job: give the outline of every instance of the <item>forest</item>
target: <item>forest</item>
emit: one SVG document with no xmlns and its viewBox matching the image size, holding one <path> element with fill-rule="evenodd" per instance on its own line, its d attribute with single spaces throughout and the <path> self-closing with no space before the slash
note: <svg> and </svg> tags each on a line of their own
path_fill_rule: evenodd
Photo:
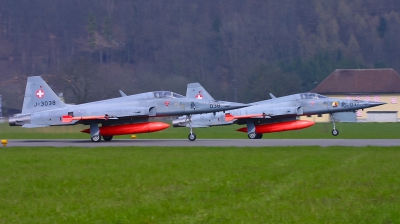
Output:
<svg viewBox="0 0 400 224">
<path fill-rule="evenodd" d="M 57 93 L 62 93 L 67 103 L 80 103 L 120 96 L 118 90 L 130 94 L 158 90 L 169 90 L 185 95 L 187 83 L 200 82 L 215 99 L 244 102 L 268 99 L 270 92 L 277 96 L 300 92 L 310 91 L 336 69 L 351 68 L 393 68 L 400 72 L 400 2 L 396 0 L 339 0 L 335 1 L 319 0 L 195 0 L 188 1 L 174 0 L 1 0 L 0 5 L 0 94 L 5 108 L 21 109 L 27 76 L 41 75 Z"/>
</svg>

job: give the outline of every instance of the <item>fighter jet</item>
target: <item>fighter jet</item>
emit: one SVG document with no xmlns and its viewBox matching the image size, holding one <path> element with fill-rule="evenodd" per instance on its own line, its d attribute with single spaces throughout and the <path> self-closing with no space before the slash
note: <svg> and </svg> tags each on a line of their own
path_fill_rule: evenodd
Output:
<svg viewBox="0 0 400 224">
<path fill-rule="evenodd" d="M 111 141 L 114 135 L 118 135 L 133 134 L 159 131 L 169 127 L 169 124 L 161 122 L 149 122 L 149 118 L 160 117 L 189 115 L 204 113 L 223 111 L 230 109 L 235 109 L 247 106 L 246 104 L 212 100 L 203 100 L 201 92 L 197 98 L 188 98 L 173 92 L 167 91 L 157 91 L 131 95 L 127 95 L 121 91 L 121 97 L 93 102 L 77 105 L 70 105 L 63 102 L 40 76 L 28 77 L 23 105 L 21 113 L 9 118 L 9 126 L 21 126 L 25 128 L 32 128 L 81 124 L 90 126 L 90 128 L 81 132 L 89 133 L 93 142 L 100 142 L 102 137 L 105 141 Z M 197 87 L 193 91 L 206 92 L 204 88 L 198 83 L 193 83 Z M 192 140 L 197 139 L 191 128 L 188 138 Z"/>
<path fill-rule="evenodd" d="M 276 132 L 294 130 L 310 127 L 316 122 L 305 120 L 299 120 L 299 116 L 303 116 L 330 113 L 333 126 L 332 135 L 337 136 L 339 132 L 335 124 L 334 113 L 340 112 L 351 111 L 382 105 L 386 103 L 367 101 L 331 98 L 315 93 L 300 93 L 277 98 L 270 93 L 272 99 L 251 103 L 249 107 L 222 112 L 194 115 L 190 117 L 190 125 L 188 118 L 180 117 L 172 121 L 174 127 L 185 127 L 189 126 L 196 127 L 206 127 L 236 124 L 247 126 L 237 130 L 248 134 L 248 139 L 261 139 L 264 133 Z"/>
</svg>

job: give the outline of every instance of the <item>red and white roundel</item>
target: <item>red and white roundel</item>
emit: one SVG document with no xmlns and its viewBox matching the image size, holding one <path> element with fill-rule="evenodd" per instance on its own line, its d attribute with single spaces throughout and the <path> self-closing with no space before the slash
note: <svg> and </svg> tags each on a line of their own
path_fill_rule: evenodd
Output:
<svg viewBox="0 0 400 224">
<path fill-rule="evenodd" d="M 195 99 L 203 99 L 203 97 L 201 93 L 201 91 L 199 91 L 199 92 L 195 97 Z"/>
<path fill-rule="evenodd" d="M 41 89 L 40 89 L 36 91 L 36 97 L 39 98 L 43 98 L 45 96 L 45 92 Z"/>
</svg>

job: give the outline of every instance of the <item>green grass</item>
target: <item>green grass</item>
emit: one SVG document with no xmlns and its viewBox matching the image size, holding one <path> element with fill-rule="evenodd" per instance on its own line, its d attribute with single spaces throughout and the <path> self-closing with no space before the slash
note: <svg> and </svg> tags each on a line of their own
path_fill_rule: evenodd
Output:
<svg viewBox="0 0 400 224">
<path fill-rule="evenodd" d="M 5 148 L 0 149 L 0 223 L 179 223 L 400 223 L 400 147 L 325 147 L 220 148 L 205 147 L 179 148 L 160 147 L 86 148 Z"/>
<path fill-rule="evenodd" d="M 318 123 L 309 128 L 295 131 L 290 131 L 264 134 L 263 138 L 276 139 L 285 139 L 289 138 L 302 139 L 328 139 L 332 138 L 353 139 L 394 139 L 398 138 L 400 131 L 400 125 L 396 123 L 337 123 L 336 127 L 340 131 L 339 136 L 335 137 L 331 135 L 332 123 Z M 80 133 L 81 130 L 88 128 L 88 126 L 76 125 L 78 126 L 66 126 L 43 128 L 28 129 L 19 127 L 11 127 L 6 124 L 0 124 L 0 138 L 5 139 L 88 139 L 89 135 L 84 133 Z M 195 128 L 194 131 L 199 139 L 247 139 L 247 134 L 235 131 L 242 126 L 236 125 L 225 126 L 206 128 Z M 189 132 L 189 128 L 175 128 L 171 127 L 159 132 L 143 134 L 137 134 L 137 138 L 147 138 L 152 139 L 156 138 L 171 139 L 186 139 Z M 117 136 L 117 138 L 130 138 L 130 134 L 125 136 Z"/>
</svg>

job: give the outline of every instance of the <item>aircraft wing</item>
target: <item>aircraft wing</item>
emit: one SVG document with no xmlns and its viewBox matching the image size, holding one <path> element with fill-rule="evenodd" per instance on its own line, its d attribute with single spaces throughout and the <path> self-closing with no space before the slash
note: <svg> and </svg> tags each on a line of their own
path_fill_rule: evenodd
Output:
<svg viewBox="0 0 400 224">
<path fill-rule="evenodd" d="M 119 110 L 114 111 L 107 108 L 107 109 L 100 110 L 102 109 L 96 110 L 97 111 L 92 110 L 92 113 L 87 113 L 86 116 L 78 116 L 77 114 L 73 114 L 63 115 L 62 118 L 62 122 L 65 123 L 69 123 L 75 121 L 94 121 L 99 120 L 97 121 L 106 120 L 114 120 L 122 118 L 135 117 L 150 116 L 148 107 L 136 107 L 134 108 L 122 111 L 117 111 Z"/>
<path fill-rule="evenodd" d="M 65 115 L 63 116 L 62 117 L 62 122 L 67 123 L 69 123 L 73 121 L 86 120 L 102 120 L 115 119 L 119 119 L 115 117 L 106 116 L 108 115 L 102 116 L 92 116 L 74 117 L 69 115 Z"/>
<path fill-rule="evenodd" d="M 230 114 L 226 114 L 225 116 L 225 120 L 228 121 L 232 121 L 236 119 L 240 119 L 253 118 L 268 118 L 270 117 L 264 114 L 253 114 L 237 116 L 234 116 Z"/>
<path fill-rule="evenodd" d="M 245 114 L 241 114 L 237 115 L 227 114 L 225 115 L 225 119 L 226 121 L 230 121 L 239 119 L 260 118 L 269 118 L 283 116 L 298 116 L 303 114 L 303 108 L 301 107 L 269 107 L 261 104 L 259 105 L 251 106 L 241 111 L 246 111 Z"/>
<path fill-rule="evenodd" d="M 302 107 L 268 107 L 264 105 L 257 105 L 246 108 L 247 114 L 241 115 L 239 115 L 226 114 L 225 119 L 226 121 L 230 121 L 242 119 L 259 119 L 276 117 L 283 116 L 298 116 L 303 114 L 303 112 Z"/>
<path fill-rule="evenodd" d="M 143 114 L 134 115 L 130 114 L 131 115 L 108 116 L 110 115 L 89 116 L 74 116 L 66 115 L 62 116 L 62 122 L 65 123 L 69 123 L 73 121 L 80 121 L 99 120 L 116 120 L 120 118 L 133 117 L 143 116 Z"/>
</svg>

